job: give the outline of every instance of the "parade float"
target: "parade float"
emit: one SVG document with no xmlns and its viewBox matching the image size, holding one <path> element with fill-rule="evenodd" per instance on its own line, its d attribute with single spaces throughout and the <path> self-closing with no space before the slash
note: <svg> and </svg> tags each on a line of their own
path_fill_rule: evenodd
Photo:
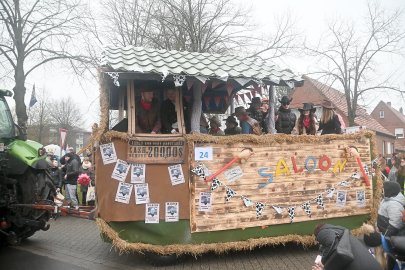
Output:
<svg viewBox="0 0 405 270">
<path fill-rule="evenodd" d="M 265 89 L 274 92 L 274 86 L 285 85 L 292 87 L 303 82 L 287 69 L 283 70 L 261 58 L 246 58 L 213 54 L 148 49 L 130 46 L 122 48 L 106 48 L 99 68 L 101 119 L 100 124 L 93 129 L 93 145 L 96 171 L 97 223 L 104 237 L 108 238 L 119 251 L 133 251 L 164 256 L 177 256 L 183 254 L 197 255 L 212 251 L 219 253 L 231 250 L 243 250 L 266 245 L 294 242 L 304 245 L 314 245 L 313 229 L 317 223 L 328 223 L 337 224 L 353 229 L 359 229 L 363 223 L 375 221 L 380 192 L 375 192 L 379 176 L 373 177 L 371 166 L 375 148 L 374 133 L 366 130 L 355 134 L 317 136 L 272 134 L 252 135 L 213 136 L 199 133 L 201 113 L 225 113 L 240 89 L 251 89 L 253 95 Z M 178 134 L 144 134 L 136 132 L 136 102 L 144 85 L 154 89 L 155 96 L 162 102 L 166 88 L 175 88 L 178 126 Z M 120 121 L 125 120 L 127 131 L 111 130 L 111 116 L 114 110 Z M 191 132 L 186 133 L 184 102 L 190 105 Z M 270 106 L 274 109 L 274 98 L 270 98 Z"/>
</svg>

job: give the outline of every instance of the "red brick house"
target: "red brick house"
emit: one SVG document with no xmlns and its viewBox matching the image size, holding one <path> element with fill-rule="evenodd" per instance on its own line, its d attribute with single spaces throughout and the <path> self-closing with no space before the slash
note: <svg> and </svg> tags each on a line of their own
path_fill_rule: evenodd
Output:
<svg viewBox="0 0 405 270">
<path fill-rule="evenodd" d="M 302 86 L 295 88 L 291 94 L 293 99 L 290 105 L 291 108 L 302 108 L 302 103 L 307 102 L 312 102 L 317 109 L 316 113 L 319 120 L 322 113 L 322 109 L 320 105 L 324 99 L 332 102 L 335 107 L 335 111 L 341 115 L 347 127 L 348 125 L 348 112 L 344 93 L 341 92 L 333 88 L 307 76 L 303 76 L 304 82 Z M 357 126 L 364 126 L 368 129 L 372 130 L 376 132 L 377 152 L 385 156 L 393 153 L 395 140 L 396 139 L 395 135 L 385 128 L 371 116 L 367 112 L 365 108 L 358 106 L 356 113 L 355 124 Z"/>
<path fill-rule="evenodd" d="M 380 101 L 378 105 L 374 109 L 371 114 L 373 118 L 375 118 L 381 125 L 392 133 L 396 136 L 395 148 L 394 152 L 405 153 L 405 137 L 404 133 L 405 127 L 405 118 L 402 107 L 399 110 L 399 111 L 391 107 L 391 102 L 386 102 Z"/>
</svg>

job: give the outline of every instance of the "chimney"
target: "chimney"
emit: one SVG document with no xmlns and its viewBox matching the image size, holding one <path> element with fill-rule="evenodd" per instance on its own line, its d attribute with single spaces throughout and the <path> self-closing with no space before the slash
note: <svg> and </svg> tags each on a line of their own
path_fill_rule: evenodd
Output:
<svg viewBox="0 0 405 270">
<path fill-rule="evenodd" d="M 399 111 L 402 115 L 403 113 L 403 109 L 404 108 L 400 107 Z"/>
<path fill-rule="evenodd" d="M 391 102 L 387 102 L 387 105 L 391 107 Z"/>
</svg>

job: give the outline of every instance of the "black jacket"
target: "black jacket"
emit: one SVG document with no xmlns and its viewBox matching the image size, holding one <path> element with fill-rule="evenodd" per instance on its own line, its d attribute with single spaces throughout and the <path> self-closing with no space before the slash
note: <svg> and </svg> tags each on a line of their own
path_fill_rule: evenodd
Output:
<svg viewBox="0 0 405 270">
<path fill-rule="evenodd" d="M 79 175 L 80 169 L 80 165 L 78 161 L 75 159 L 73 158 L 69 160 L 66 165 L 66 183 L 72 185 L 77 185 L 77 180 Z"/>
<path fill-rule="evenodd" d="M 286 109 L 282 107 L 280 107 L 278 111 L 278 117 L 276 122 L 275 123 L 275 127 L 277 131 L 277 133 L 291 134 L 291 133 L 294 128 L 296 121 L 296 116 L 290 109 Z"/>
<path fill-rule="evenodd" d="M 62 174 L 61 169 L 60 169 L 57 167 L 50 167 L 48 170 L 52 178 L 52 180 L 56 188 L 60 188 L 62 183 Z"/>
<path fill-rule="evenodd" d="M 342 132 L 341 128 L 341 124 L 337 115 L 335 114 L 331 120 L 325 123 L 320 122 L 319 125 L 318 131 L 322 130 L 322 131 L 321 135 L 328 134 L 341 134 Z"/>
<path fill-rule="evenodd" d="M 164 134 L 170 134 L 172 129 L 172 124 L 177 122 L 177 114 L 175 108 L 175 106 L 171 100 L 167 99 L 162 103 L 161 108 L 161 116 L 160 114 L 161 122 L 161 132 Z"/>
</svg>

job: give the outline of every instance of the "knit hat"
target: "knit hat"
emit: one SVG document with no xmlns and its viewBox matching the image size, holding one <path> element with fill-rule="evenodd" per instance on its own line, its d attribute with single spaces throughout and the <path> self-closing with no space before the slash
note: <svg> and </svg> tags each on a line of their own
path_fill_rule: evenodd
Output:
<svg viewBox="0 0 405 270">
<path fill-rule="evenodd" d="M 391 181 L 387 181 L 383 183 L 384 195 L 386 197 L 395 197 L 401 191 L 400 184 L 397 182 Z"/>
</svg>

